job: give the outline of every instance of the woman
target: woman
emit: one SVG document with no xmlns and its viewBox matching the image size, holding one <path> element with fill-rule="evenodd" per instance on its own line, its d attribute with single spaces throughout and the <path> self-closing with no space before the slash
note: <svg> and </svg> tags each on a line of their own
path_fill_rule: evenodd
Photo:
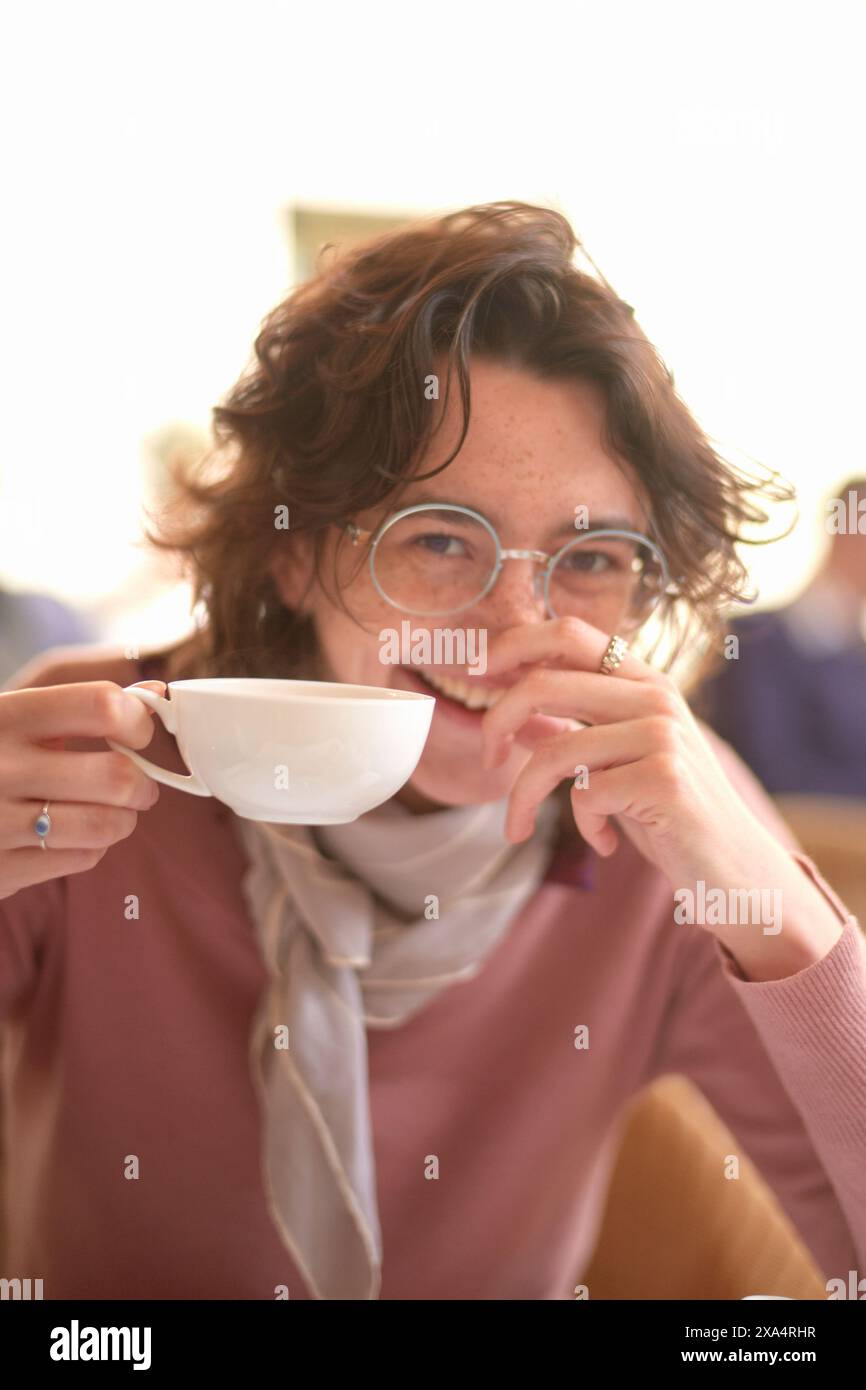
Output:
<svg viewBox="0 0 866 1390">
<path fill-rule="evenodd" d="M 675 393 L 672 378 L 607 282 L 574 266 L 575 236 L 557 212 L 505 202 L 410 226 L 352 251 L 290 296 L 264 323 L 251 367 L 215 414 L 218 470 L 188 481 L 196 515 L 156 539 L 190 557 L 205 618 L 194 639 L 140 663 L 92 655 L 27 669 L 0 699 L 0 1002 L 7 1027 L 8 1269 L 43 1279 L 46 1298 L 569 1298 L 590 1256 L 624 1103 L 661 1072 L 684 1072 L 700 1086 L 765 1175 L 828 1278 L 866 1265 L 866 956 L 856 923 L 796 846 L 745 766 L 696 722 L 654 652 L 694 645 L 744 578 L 733 544 L 743 522 L 760 518 L 743 479 L 715 453 Z M 431 733 L 415 774 L 392 802 L 344 827 L 259 826 L 210 801 L 161 789 L 102 740 L 112 738 L 182 771 L 175 745 L 122 687 L 137 681 L 234 674 L 315 678 L 438 693 Z M 463 633 L 460 659 L 391 659 L 405 622 L 412 634 Z"/>
</svg>

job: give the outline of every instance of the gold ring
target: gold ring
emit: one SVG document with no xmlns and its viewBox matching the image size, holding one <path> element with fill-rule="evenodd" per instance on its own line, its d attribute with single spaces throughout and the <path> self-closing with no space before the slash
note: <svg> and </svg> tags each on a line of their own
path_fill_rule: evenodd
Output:
<svg viewBox="0 0 866 1390">
<path fill-rule="evenodd" d="M 628 641 L 617 635 L 613 635 L 610 640 L 601 662 L 600 673 L 612 674 L 620 665 L 628 649 Z"/>
</svg>

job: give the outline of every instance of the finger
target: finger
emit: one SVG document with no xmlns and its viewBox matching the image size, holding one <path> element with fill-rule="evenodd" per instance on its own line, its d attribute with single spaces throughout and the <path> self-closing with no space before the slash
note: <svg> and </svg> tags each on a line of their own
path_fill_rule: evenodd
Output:
<svg viewBox="0 0 866 1390">
<path fill-rule="evenodd" d="M 86 803 L 52 802 L 48 806 L 51 826 L 42 851 L 33 826 L 45 803 L 33 801 L 11 801 L 0 804 L 0 844 L 4 849 L 35 848 L 41 853 L 69 850 L 103 849 L 130 835 L 136 826 L 138 813 L 128 807 Z"/>
<path fill-rule="evenodd" d="M 96 803 L 142 810 L 147 809 L 159 798 L 159 785 L 123 754 L 115 751 L 94 753 L 45 750 L 37 746 L 20 752 L 13 765 L 3 768 L 4 795 L 10 798 L 32 799 L 37 788 L 42 801 L 66 801 Z"/>
<path fill-rule="evenodd" d="M 71 874 L 85 871 L 96 866 L 106 852 L 107 848 L 84 850 L 62 850 L 50 852 L 39 849 L 19 849 L 11 851 L 4 861 L 2 879 L 0 883 L 0 899 L 10 896 L 21 888 Z"/>
<path fill-rule="evenodd" d="M 572 733 L 587 727 L 576 720 L 568 718 L 555 718 L 544 715 L 537 715 L 532 717 L 516 731 L 513 737 L 509 736 L 498 745 L 500 755 L 494 760 L 494 764 L 499 766 L 515 743 L 531 750 L 561 734 Z"/>
<path fill-rule="evenodd" d="M 635 762 L 655 751 L 655 720 L 649 719 L 588 728 L 549 740 L 537 748 L 516 778 L 510 793 L 506 829 L 510 838 L 523 839 L 533 832 L 538 807 L 566 777 L 575 778 L 578 768 L 586 770 L 591 785 L 593 772 Z M 589 811 L 586 785 L 579 788 L 583 806 Z M 604 822 L 606 812 L 599 817 Z"/>
<path fill-rule="evenodd" d="M 482 722 L 482 762 L 485 767 L 498 766 L 505 760 L 515 742 L 526 748 L 531 749 L 555 736 L 574 731 L 582 726 L 574 719 L 553 717 L 546 714 L 531 714 L 515 734 L 499 739 L 492 745 L 496 755 L 493 762 L 485 761 L 486 753 L 484 726 Z"/>
<path fill-rule="evenodd" d="M 153 679 L 139 681 L 132 683 L 135 688 L 140 687 L 151 690 L 158 695 L 164 696 L 165 692 L 168 688 L 166 683 L 162 681 Z M 142 704 L 142 708 L 152 717 L 155 712 L 150 706 L 146 705 L 141 702 L 136 702 Z"/>
<path fill-rule="evenodd" d="M 135 749 L 145 748 L 154 733 L 149 710 L 136 698 L 111 681 L 93 681 L 20 690 L 0 693 L 0 734 L 9 730 L 33 742 L 59 737 L 110 738 Z M 162 682 L 140 682 L 150 687 L 164 686 Z"/>
<path fill-rule="evenodd" d="M 571 804 L 576 826 L 585 840 L 603 857 L 608 857 L 618 846 L 619 836 L 606 816 L 586 810 L 585 804 L 581 802 L 581 789 L 571 787 Z"/>
<path fill-rule="evenodd" d="M 570 616 L 535 624 L 524 624 L 510 628 L 499 634 L 487 647 L 486 674 L 502 674 L 522 665 L 535 665 L 544 661 L 569 662 L 579 669 L 598 673 L 612 634 L 605 633 L 579 618 Z M 661 674 L 632 654 L 626 653 L 616 671 L 617 676 L 632 680 L 658 680 Z"/>
<path fill-rule="evenodd" d="M 585 724 L 608 724 L 649 715 L 673 715 L 679 708 L 682 698 L 672 685 L 618 680 L 612 676 L 584 671 L 554 671 L 537 668 L 508 689 L 486 713 L 482 721 L 482 763 L 489 769 L 501 762 L 507 750 L 507 743 L 530 717 L 542 712 L 551 716 L 568 716 Z"/>
</svg>

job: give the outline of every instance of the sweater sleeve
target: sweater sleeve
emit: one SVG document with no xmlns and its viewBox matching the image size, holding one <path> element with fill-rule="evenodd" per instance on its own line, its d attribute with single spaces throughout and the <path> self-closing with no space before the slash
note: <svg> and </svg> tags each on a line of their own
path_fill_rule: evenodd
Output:
<svg viewBox="0 0 866 1390">
<path fill-rule="evenodd" d="M 760 983 L 744 979 L 732 955 L 704 927 L 674 927 L 691 934 L 684 942 L 680 968 L 652 1069 L 655 1076 L 672 1071 L 686 1076 L 698 1086 L 767 1181 L 827 1279 L 840 1277 L 847 1286 L 849 1270 L 866 1270 L 866 942 L 858 925 L 806 855 L 792 850 L 793 856 L 831 903 L 844 926 L 842 935 L 822 959 L 789 977 Z"/>
</svg>

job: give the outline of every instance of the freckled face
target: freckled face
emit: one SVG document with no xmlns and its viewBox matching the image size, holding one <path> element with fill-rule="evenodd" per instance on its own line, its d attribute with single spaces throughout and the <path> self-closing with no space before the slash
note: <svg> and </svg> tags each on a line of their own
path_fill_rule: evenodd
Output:
<svg viewBox="0 0 866 1390">
<path fill-rule="evenodd" d="M 648 517 L 635 486 L 607 452 L 602 442 L 603 398 L 593 383 L 540 381 L 519 368 L 476 358 L 471 362 L 471 416 L 467 437 L 456 459 L 438 477 L 411 484 L 399 500 L 400 509 L 417 501 L 435 500 L 473 507 L 494 525 L 504 548 L 538 549 L 550 554 L 575 535 L 575 507 L 586 506 L 590 519 L 616 517 L 623 526 L 646 533 Z M 395 609 L 376 590 L 367 563 L 358 567 L 359 551 L 344 543 L 338 568 L 346 602 L 357 622 L 350 620 L 317 585 L 309 601 L 320 648 L 318 679 L 429 692 L 422 669 L 383 663 L 380 633 L 409 621 L 413 632 L 446 628 L 486 629 L 489 648 L 507 627 L 546 621 L 544 603 L 534 593 L 533 579 L 539 567 L 530 560 L 507 560 L 493 589 L 482 600 L 454 616 L 424 618 Z M 468 710 L 460 701 L 438 696 L 431 731 L 416 773 L 398 797 L 416 810 L 435 805 L 477 804 L 505 797 L 531 752 L 516 744 L 506 764 L 488 772 L 480 766 L 482 712 Z M 446 459 L 459 438 L 460 408 L 455 383 L 442 426 L 420 470 L 426 472 Z M 284 601 L 292 606 L 298 593 L 284 558 L 271 567 Z M 393 505 L 356 514 L 353 519 L 361 528 L 375 529 L 394 509 Z M 467 683 L 486 692 L 514 682 L 514 674 L 487 681 L 479 674 Z M 330 575 L 338 532 L 334 530 L 324 557 L 323 574 Z M 430 678 L 465 677 L 468 669 L 435 667 Z M 439 378 L 444 396 L 445 366 Z"/>
</svg>

